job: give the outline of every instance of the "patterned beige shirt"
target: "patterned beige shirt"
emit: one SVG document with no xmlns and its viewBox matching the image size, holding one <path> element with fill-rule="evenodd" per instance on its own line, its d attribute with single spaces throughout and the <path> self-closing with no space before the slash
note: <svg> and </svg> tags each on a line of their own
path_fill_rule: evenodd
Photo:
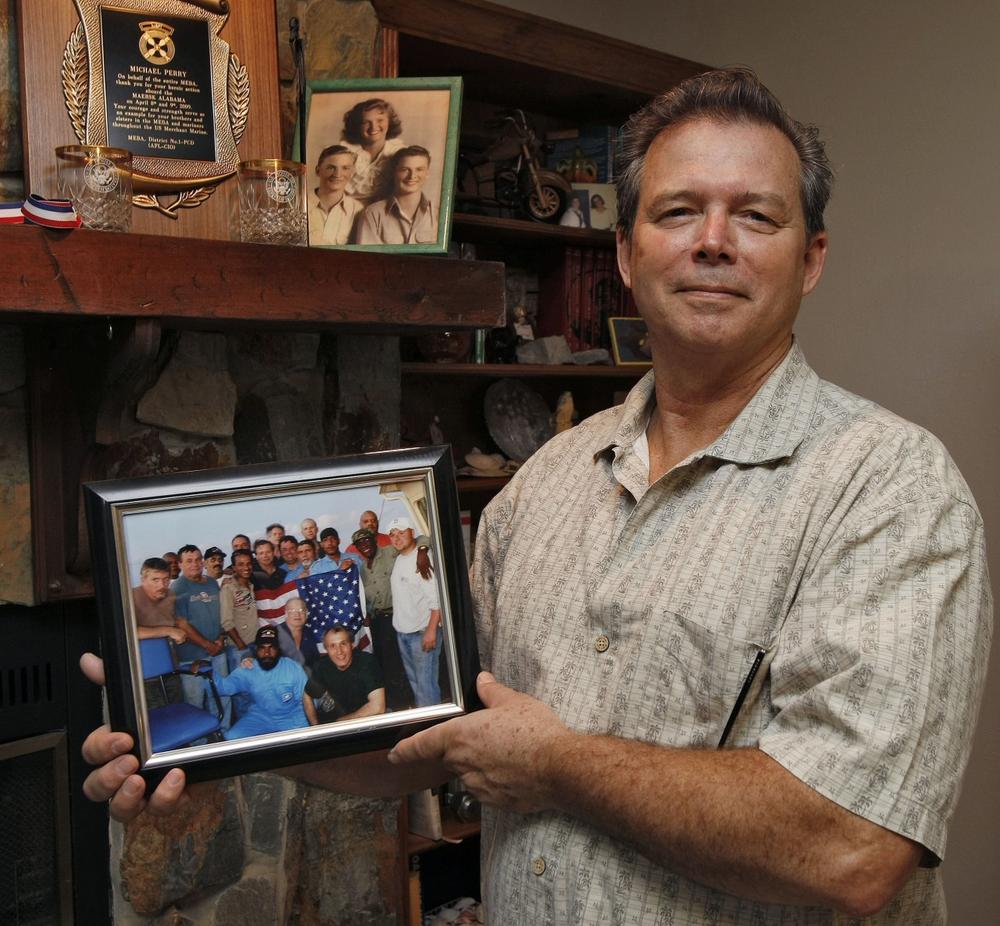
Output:
<svg viewBox="0 0 1000 926">
<path fill-rule="evenodd" d="M 940 858 L 970 745 L 991 639 L 991 607 L 980 516 L 963 480 L 941 444 L 924 430 L 817 377 L 796 346 L 722 436 L 649 487 L 647 466 L 635 451 L 653 400 L 652 373 L 635 386 L 624 405 L 601 413 L 544 445 L 484 512 L 477 543 L 474 587 L 483 661 L 505 684 L 543 700 L 573 729 L 677 747 L 716 747 L 755 658 L 763 664 L 727 738 L 728 746 L 757 746 L 817 791 L 868 820 L 918 841 Z M 759 904 L 707 888 L 650 863 L 642 854 L 576 819 L 553 813 L 522 816 L 500 811 L 486 814 L 483 835 L 484 897 L 493 926 L 531 926 L 591 924 L 821 924 L 854 922 L 826 909 Z M 865 922 L 915 926 L 945 922 L 939 870 L 922 867 L 883 912 Z M 670 807 L 670 782 L 664 782 L 662 808 Z"/>
</svg>

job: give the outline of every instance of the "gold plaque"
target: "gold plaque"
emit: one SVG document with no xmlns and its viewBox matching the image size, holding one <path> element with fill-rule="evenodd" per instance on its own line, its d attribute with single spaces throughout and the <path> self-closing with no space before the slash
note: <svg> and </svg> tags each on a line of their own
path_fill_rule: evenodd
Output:
<svg viewBox="0 0 1000 926">
<path fill-rule="evenodd" d="M 250 84 L 247 70 L 220 35 L 230 14 L 229 0 L 74 0 L 80 21 L 65 46 L 62 69 L 63 95 L 73 128 L 81 144 L 121 146 L 133 152 L 134 204 L 175 218 L 179 209 L 199 206 L 212 194 L 217 183 L 236 172 L 240 159 L 236 149 L 245 129 L 250 106 Z"/>
</svg>

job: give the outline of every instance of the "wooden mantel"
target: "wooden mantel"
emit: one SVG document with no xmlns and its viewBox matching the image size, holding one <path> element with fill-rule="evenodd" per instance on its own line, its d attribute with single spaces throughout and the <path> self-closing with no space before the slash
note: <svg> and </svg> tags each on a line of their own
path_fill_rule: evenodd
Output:
<svg viewBox="0 0 1000 926">
<path fill-rule="evenodd" d="M 0 312 L 31 316 L 116 317 L 151 318 L 169 326 L 226 327 L 270 323 L 307 328 L 328 328 L 384 333 L 401 332 L 421 328 L 476 328 L 503 325 L 504 275 L 503 264 L 411 255 L 262 245 L 133 234 L 113 234 L 82 229 L 66 232 L 26 226 L 0 226 Z"/>
</svg>

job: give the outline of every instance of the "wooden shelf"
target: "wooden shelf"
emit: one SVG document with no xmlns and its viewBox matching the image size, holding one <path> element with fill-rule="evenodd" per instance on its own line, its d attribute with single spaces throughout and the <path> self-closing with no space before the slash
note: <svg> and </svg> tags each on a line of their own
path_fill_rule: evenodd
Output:
<svg viewBox="0 0 1000 926">
<path fill-rule="evenodd" d="M 458 491 L 460 496 L 484 494 L 494 495 L 507 485 L 511 477 L 507 476 L 497 477 L 486 477 L 460 476 L 456 481 Z"/>
<path fill-rule="evenodd" d="M 449 813 L 442 813 L 442 825 L 443 839 L 435 841 L 411 832 L 407 834 L 407 841 L 406 846 L 408 855 L 417 855 L 450 844 L 454 844 L 478 835 L 480 831 L 480 821 L 463 822 L 456 819 Z"/>
<path fill-rule="evenodd" d="M 572 378 L 637 380 L 649 370 L 648 366 L 640 367 L 605 365 L 589 365 L 501 364 L 446 363 L 405 362 L 400 366 L 403 375 L 432 376 L 482 377 L 489 378 L 509 377 L 524 378 Z"/>
<path fill-rule="evenodd" d="M 455 213 L 453 220 L 453 239 L 468 242 L 527 246 L 562 245 L 600 247 L 610 249 L 615 248 L 615 233 L 607 230 L 583 229 L 509 218 L 503 218 L 466 213 Z"/>
<path fill-rule="evenodd" d="M 477 328 L 504 324 L 504 269 L 502 264 L 413 255 L 247 244 L 232 242 L 78 230 L 66 232 L 31 226 L 0 226 L 0 313 L 51 316 L 143 317 L 191 327 L 215 327 L 277 323 L 288 328 L 330 327 L 384 333 L 413 331 L 428 327 Z"/>
</svg>

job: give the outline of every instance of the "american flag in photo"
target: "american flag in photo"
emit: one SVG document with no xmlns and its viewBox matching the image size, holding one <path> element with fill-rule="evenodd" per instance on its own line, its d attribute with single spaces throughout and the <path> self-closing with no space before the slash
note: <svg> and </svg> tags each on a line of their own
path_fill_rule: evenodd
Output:
<svg viewBox="0 0 1000 926">
<path fill-rule="evenodd" d="M 305 625 L 317 643 L 322 643 L 324 633 L 334 624 L 341 624 L 355 634 L 364 623 L 360 604 L 358 571 L 356 567 L 348 571 L 339 569 L 296 580 L 299 595 L 307 605 L 308 617 Z"/>
<path fill-rule="evenodd" d="M 259 627 L 266 624 L 273 625 L 285 622 L 285 606 L 290 599 L 298 596 L 298 592 L 294 581 L 289 581 L 274 589 L 258 589 L 254 591 Z"/>
</svg>

